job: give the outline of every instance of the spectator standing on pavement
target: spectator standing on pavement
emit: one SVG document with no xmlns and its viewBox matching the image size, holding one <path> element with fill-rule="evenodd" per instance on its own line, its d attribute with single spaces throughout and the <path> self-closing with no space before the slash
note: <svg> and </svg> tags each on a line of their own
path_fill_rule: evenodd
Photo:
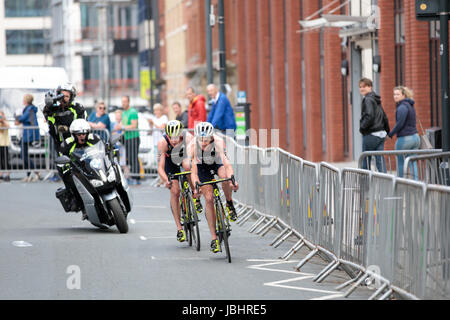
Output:
<svg viewBox="0 0 450 320">
<path fill-rule="evenodd" d="M 126 179 L 129 179 L 130 172 L 129 168 L 126 163 L 126 150 L 124 144 L 122 143 L 123 139 L 121 139 L 116 145 L 119 150 L 120 160 L 119 158 L 119 163 L 122 168 L 124 175 Z M 122 117 L 122 110 L 118 109 L 114 112 L 115 118 L 115 122 L 111 123 L 111 126 L 112 130 L 111 134 L 121 134 L 123 133 L 121 129 L 118 129 L 120 123 L 121 125 Z"/>
<path fill-rule="evenodd" d="M 416 112 L 414 106 L 415 102 L 413 99 L 413 93 L 409 88 L 402 86 L 394 87 L 394 100 L 396 104 L 396 124 L 393 129 L 388 135 L 391 139 L 395 135 L 397 135 L 397 140 L 395 144 L 395 150 L 415 150 L 420 148 L 420 139 L 416 125 Z M 403 177 L 404 161 L 404 155 L 397 155 L 397 171 L 399 177 Z M 414 177 L 416 178 L 418 173 L 417 165 L 415 162 L 414 167 Z"/>
<path fill-rule="evenodd" d="M 20 143 L 21 147 L 21 157 L 23 161 L 24 169 L 34 169 L 36 164 L 32 161 L 29 156 L 29 148 L 34 141 L 39 141 L 40 137 L 37 119 L 36 115 L 38 110 L 37 107 L 32 104 L 34 99 L 33 95 L 29 94 L 25 94 L 23 98 L 23 102 L 24 108 L 21 116 L 16 117 L 15 125 L 23 124 L 24 129 L 22 138 Z M 27 176 L 21 180 L 24 182 L 36 181 L 40 178 L 40 174 L 36 174 L 33 178 L 28 171 Z"/>
<path fill-rule="evenodd" d="M 236 124 L 235 115 L 230 102 L 226 95 L 218 90 L 218 88 L 213 84 L 209 84 L 207 87 L 208 94 L 212 100 L 212 105 L 211 110 L 206 121 L 211 123 L 215 129 L 219 130 L 221 133 L 226 134 L 227 130 L 230 135 L 230 129 L 233 133 L 236 129 Z"/>
<path fill-rule="evenodd" d="M 108 114 L 106 114 L 106 107 L 104 101 L 99 101 L 96 105 L 96 111 L 91 113 L 88 118 L 88 121 L 91 127 L 101 138 L 105 143 L 107 140 L 108 134 L 107 136 L 106 129 L 110 134 L 111 127 L 111 123 Z"/>
<path fill-rule="evenodd" d="M 163 136 L 166 124 L 169 122 L 167 115 L 164 112 L 164 108 L 159 102 L 153 106 L 153 113 L 154 113 L 152 117 L 148 119 L 149 124 L 152 131 L 152 135 L 154 155 L 154 158 L 157 162 L 157 147 L 158 143 Z"/>
<path fill-rule="evenodd" d="M 127 164 L 130 168 L 130 173 L 134 175 L 134 179 L 129 179 L 129 184 L 140 184 L 140 175 L 139 177 L 140 169 L 139 160 L 138 156 L 140 143 L 140 137 L 138 129 L 138 113 L 136 109 L 130 106 L 130 100 L 129 96 L 122 96 L 122 106 L 124 111 L 122 113 L 122 122 L 116 125 L 116 130 L 124 130 L 124 141 L 126 152 L 127 160 Z"/>
<path fill-rule="evenodd" d="M 189 87 L 186 91 L 186 97 L 189 101 L 188 112 L 188 126 L 184 128 L 194 129 L 196 124 L 201 122 L 205 122 L 207 118 L 205 104 L 207 99 L 202 95 L 197 95 L 193 87 Z"/>
<path fill-rule="evenodd" d="M 176 120 L 180 121 L 183 125 L 184 129 L 188 127 L 188 112 L 186 109 L 183 113 L 182 108 L 180 103 L 176 101 L 172 104 L 172 108 L 175 114 L 176 118 Z"/>
<path fill-rule="evenodd" d="M 363 136 L 362 145 L 362 151 L 383 151 L 386 137 L 390 130 L 388 120 L 382 106 L 380 96 L 373 92 L 373 84 L 371 80 L 363 77 L 359 82 L 359 86 L 361 95 L 364 96 L 361 107 L 360 132 Z M 381 172 L 386 173 L 386 168 L 384 156 L 376 156 L 376 166 L 378 171 Z M 368 156 L 363 162 L 362 169 L 370 169 L 371 156 Z"/>
<path fill-rule="evenodd" d="M 1 170 L 9 170 L 9 151 L 8 151 L 10 143 L 9 133 L 8 129 L 9 125 L 4 112 L 0 110 L 0 177 L 2 179 L 5 181 L 10 181 L 10 177 L 8 172 L 2 173 Z"/>
</svg>

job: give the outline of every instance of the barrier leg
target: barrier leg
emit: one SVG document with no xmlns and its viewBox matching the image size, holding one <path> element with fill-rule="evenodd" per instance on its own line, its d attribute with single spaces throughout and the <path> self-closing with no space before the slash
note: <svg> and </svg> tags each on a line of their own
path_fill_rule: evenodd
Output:
<svg viewBox="0 0 450 320">
<path fill-rule="evenodd" d="M 310 260 L 313 256 L 317 254 L 319 250 L 316 248 L 315 248 L 295 267 L 296 271 L 300 271 L 300 268 Z"/>
<path fill-rule="evenodd" d="M 249 208 L 248 208 L 249 210 L 250 211 L 246 213 L 246 214 L 241 217 L 241 219 L 236 222 L 239 225 L 244 224 L 256 211 L 256 210 Z"/>
<path fill-rule="evenodd" d="M 268 228 L 269 229 L 277 223 L 277 219 L 276 217 L 272 217 L 274 218 L 270 219 L 268 223 L 258 230 L 257 229 L 256 234 L 258 234 L 258 235 L 263 231 Z"/>
<path fill-rule="evenodd" d="M 384 283 L 381 287 L 376 290 L 369 298 L 368 300 L 374 300 L 376 296 L 377 296 L 383 292 L 385 290 L 388 285 L 387 283 Z"/>
<path fill-rule="evenodd" d="M 275 220 L 271 225 L 267 227 L 265 231 L 261 233 L 261 236 L 264 237 L 272 228 L 277 226 L 278 222 L 278 219 L 275 219 Z"/>
<path fill-rule="evenodd" d="M 344 297 L 347 298 L 364 280 L 370 275 L 366 273 L 357 281 L 357 282 L 353 284 L 351 288 L 344 294 Z"/>
<path fill-rule="evenodd" d="M 280 239 L 275 245 L 274 243 L 274 248 L 276 248 L 294 233 L 293 232 L 291 229 L 287 234 Z"/>
<path fill-rule="evenodd" d="M 322 281 L 333 271 L 338 267 L 339 263 L 339 261 L 335 260 L 330 263 L 318 274 L 313 278 L 313 281 L 316 282 L 320 283 Z"/>
<path fill-rule="evenodd" d="M 289 229 L 290 228 L 286 228 L 282 230 L 277 237 L 275 237 L 269 245 L 271 246 L 279 240 Z"/>
<path fill-rule="evenodd" d="M 253 233 L 253 232 L 258 226 L 264 222 L 266 218 L 265 216 L 261 216 L 252 226 L 248 231 L 248 232 Z"/>
<path fill-rule="evenodd" d="M 336 290 L 340 290 L 344 288 L 354 282 L 357 281 L 362 274 L 361 270 L 358 275 L 354 278 L 351 279 L 344 283 L 340 285 L 335 288 Z"/>
<path fill-rule="evenodd" d="M 391 290 L 390 288 L 384 295 L 383 293 L 383 297 L 382 295 L 378 300 L 384 300 L 388 298 L 393 292 L 392 288 Z"/>
<path fill-rule="evenodd" d="M 303 239 L 300 239 L 293 247 L 282 256 L 281 255 L 280 259 L 287 260 L 294 254 L 299 251 L 304 244 L 304 243 Z"/>
</svg>

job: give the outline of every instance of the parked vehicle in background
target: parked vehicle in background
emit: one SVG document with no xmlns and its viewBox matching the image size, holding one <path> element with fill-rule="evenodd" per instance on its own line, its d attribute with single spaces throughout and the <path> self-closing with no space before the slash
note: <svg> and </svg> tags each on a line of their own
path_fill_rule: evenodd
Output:
<svg viewBox="0 0 450 320">
<path fill-rule="evenodd" d="M 10 125 L 9 131 L 11 142 L 9 151 L 10 159 L 10 163 L 13 168 L 21 167 L 22 162 L 20 158 L 20 142 L 22 135 L 22 127 L 15 125 L 14 121 L 15 117 L 22 114 L 23 106 L 23 96 L 28 93 L 33 95 L 34 99 L 34 105 L 38 106 L 37 118 L 40 131 L 40 140 L 35 142 L 29 149 L 29 156 L 35 160 L 36 169 L 40 168 L 44 165 L 45 157 L 45 141 L 44 137 L 48 131 L 48 127 L 45 122 L 42 110 L 44 106 L 44 97 L 46 92 L 55 90 L 60 84 L 68 82 L 68 76 L 65 69 L 56 67 L 19 67 L 0 67 L 0 107 L 5 113 Z"/>
</svg>

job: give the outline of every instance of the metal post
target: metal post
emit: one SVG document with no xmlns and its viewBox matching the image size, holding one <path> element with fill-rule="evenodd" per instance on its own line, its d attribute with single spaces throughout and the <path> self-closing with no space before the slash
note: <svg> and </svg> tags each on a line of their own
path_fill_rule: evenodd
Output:
<svg viewBox="0 0 450 320">
<path fill-rule="evenodd" d="M 442 109 L 442 147 L 443 151 L 450 151 L 450 123 L 449 118 L 450 114 L 448 109 L 449 107 L 449 78 L 449 33 L 448 29 L 449 13 L 449 5 L 448 0 L 440 0 L 440 11 L 439 15 L 440 19 L 440 52 L 441 74 L 441 87 Z"/>
<path fill-rule="evenodd" d="M 220 0 L 218 2 L 218 11 L 219 19 L 218 17 L 219 27 L 219 51 L 220 73 L 220 88 L 224 94 L 228 93 L 225 86 L 227 82 L 226 67 L 226 55 L 225 36 L 225 32 L 224 1 Z"/>
<path fill-rule="evenodd" d="M 212 84 L 214 80 L 213 77 L 212 56 L 212 31 L 211 16 L 212 12 L 211 7 L 211 0 L 205 0 L 206 23 L 206 48 L 207 70 L 207 82 L 208 84 Z"/>
</svg>

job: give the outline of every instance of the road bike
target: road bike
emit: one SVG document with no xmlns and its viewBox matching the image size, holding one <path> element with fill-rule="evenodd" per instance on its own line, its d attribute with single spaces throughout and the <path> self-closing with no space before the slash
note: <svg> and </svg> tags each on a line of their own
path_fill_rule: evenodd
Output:
<svg viewBox="0 0 450 320">
<path fill-rule="evenodd" d="M 192 193 L 188 180 L 187 176 L 191 174 L 190 170 L 185 172 L 183 172 L 169 175 L 169 182 L 172 182 L 177 176 L 179 181 L 181 190 L 180 199 L 181 215 L 181 219 L 184 231 L 185 231 L 186 237 L 190 246 L 194 246 L 197 251 L 200 251 L 200 241 L 199 220 L 196 208 L 193 200 Z"/>
<path fill-rule="evenodd" d="M 231 257 L 229 244 L 228 240 L 231 234 L 231 227 L 229 217 L 225 212 L 224 206 L 221 199 L 218 184 L 221 183 L 231 181 L 234 186 L 235 184 L 235 179 L 233 175 L 231 178 L 223 179 L 212 180 L 208 182 L 201 183 L 197 182 L 196 185 L 197 193 L 199 192 L 199 188 L 206 185 L 210 185 L 213 187 L 214 207 L 215 214 L 216 220 L 216 234 L 218 238 L 219 242 L 219 251 L 222 252 L 222 243 L 224 244 L 226 255 L 229 263 L 231 263 Z"/>
</svg>

